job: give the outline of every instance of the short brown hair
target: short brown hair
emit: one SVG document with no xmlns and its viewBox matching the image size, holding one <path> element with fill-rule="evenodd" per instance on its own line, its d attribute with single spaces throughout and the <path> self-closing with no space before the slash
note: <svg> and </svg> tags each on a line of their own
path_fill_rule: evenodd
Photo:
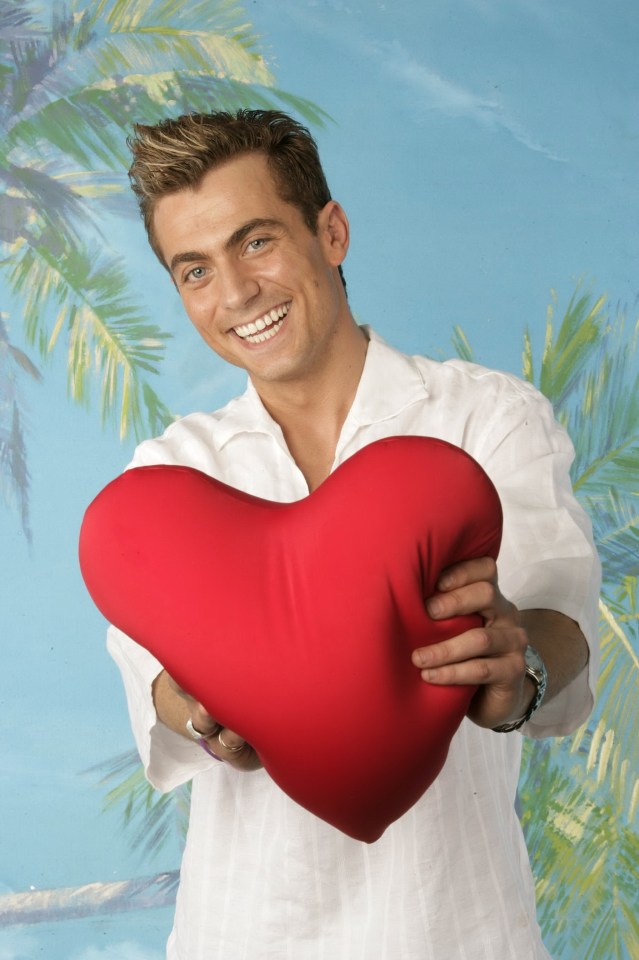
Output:
<svg viewBox="0 0 639 960">
<path fill-rule="evenodd" d="M 137 197 L 150 245 L 162 263 L 166 266 L 154 236 L 153 219 L 155 204 L 164 196 L 199 184 L 208 171 L 230 159 L 249 152 L 262 152 L 266 157 L 280 197 L 298 208 L 310 230 L 316 233 L 318 214 L 331 197 L 319 157 L 316 143 L 307 128 L 284 113 L 278 111 L 241 109 L 235 114 L 224 112 L 185 115 L 150 126 L 138 124 L 128 142 L 134 159 L 129 171 L 132 188 Z"/>
</svg>

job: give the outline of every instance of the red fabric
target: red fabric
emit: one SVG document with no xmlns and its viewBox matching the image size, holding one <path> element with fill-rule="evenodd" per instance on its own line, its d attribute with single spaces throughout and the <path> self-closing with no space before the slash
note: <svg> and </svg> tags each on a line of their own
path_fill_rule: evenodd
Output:
<svg viewBox="0 0 639 960">
<path fill-rule="evenodd" d="M 256 749 L 268 773 L 292 799 L 351 836 L 372 843 L 422 795 L 442 769 L 451 739 L 466 712 L 474 687 L 435 687 L 424 682 L 409 658 L 413 649 L 460 633 L 481 621 L 475 616 L 432 622 L 423 607 L 442 569 L 459 560 L 497 554 L 501 533 L 501 508 L 493 484 L 475 461 L 456 447 L 430 438 L 398 437 L 375 442 L 345 461 L 312 495 L 293 503 L 272 502 L 243 493 L 193 469 L 179 466 L 150 466 L 129 470 L 108 485 L 87 509 L 80 536 L 80 563 L 89 592 L 106 618 L 153 653 L 172 677 L 220 722 L 239 733 Z"/>
</svg>

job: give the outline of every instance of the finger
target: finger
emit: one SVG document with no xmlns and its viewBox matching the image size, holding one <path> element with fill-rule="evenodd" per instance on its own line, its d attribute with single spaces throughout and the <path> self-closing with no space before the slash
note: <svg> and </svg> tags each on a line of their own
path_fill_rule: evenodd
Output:
<svg viewBox="0 0 639 960">
<path fill-rule="evenodd" d="M 450 566 L 441 573 L 436 585 L 438 590 L 445 591 L 465 586 L 471 583 L 484 580 L 497 584 L 497 566 L 495 560 L 489 556 L 481 558 L 464 561 Z"/>
<path fill-rule="evenodd" d="M 422 669 L 421 674 L 422 680 L 433 685 L 448 686 L 463 686 L 470 685 L 484 687 L 497 687 L 510 688 L 521 682 L 523 675 L 523 662 L 513 654 L 499 658 L 479 658 L 450 664 L 433 669 Z"/>
<path fill-rule="evenodd" d="M 412 663 L 422 671 L 422 678 L 430 682 L 447 683 L 485 683 L 510 681 L 524 671 L 524 654 L 528 637 L 522 628 L 512 627 L 507 629 L 497 628 L 477 628 L 450 639 L 415 650 L 412 655 Z"/>
<path fill-rule="evenodd" d="M 495 584 L 489 580 L 471 583 L 463 587 L 452 589 L 448 592 L 436 594 L 426 600 L 426 607 L 431 618 L 436 620 L 471 614 L 479 614 L 488 620 L 492 620 L 497 616 L 508 616 L 514 608 L 501 594 Z"/>
<path fill-rule="evenodd" d="M 222 728 L 217 735 L 217 740 L 225 755 L 232 757 L 238 755 L 247 745 L 246 741 L 240 736 L 227 728 Z"/>
<path fill-rule="evenodd" d="M 486 629 L 478 628 L 466 632 L 458 636 L 413 650 L 412 660 L 415 665 L 423 669 L 434 669 L 471 659 L 493 655 L 490 637 Z"/>
</svg>

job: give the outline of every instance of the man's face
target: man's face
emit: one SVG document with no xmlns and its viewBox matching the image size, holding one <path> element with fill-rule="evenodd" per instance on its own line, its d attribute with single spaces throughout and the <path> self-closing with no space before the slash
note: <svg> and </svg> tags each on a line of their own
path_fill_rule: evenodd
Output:
<svg viewBox="0 0 639 960">
<path fill-rule="evenodd" d="M 338 347 L 339 333 L 351 320 L 337 268 L 345 256 L 348 244 L 348 223 L 340 206 L 331 200 L 319 214 L 317 236 L 309 230 L 299 209 L 280 199 L 264 155 L 246 153 L 210 171 L 197 189 L 187 189 L 162 198 L 157 204 L 153 222 L 156 239 L 191 321 L 211 348 L 226 360 L 247 370 L 256 385 L 305 379 L 318 371 Z"/>
</svg>

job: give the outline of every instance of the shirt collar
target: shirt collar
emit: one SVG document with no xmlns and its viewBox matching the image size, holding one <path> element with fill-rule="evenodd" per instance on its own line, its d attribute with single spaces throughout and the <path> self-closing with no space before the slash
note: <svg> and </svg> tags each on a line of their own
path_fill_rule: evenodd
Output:
<svg viewBox="0 0 639 960">
<path fill-rule="evenodd" d="M 248 378 L 247 387 L 244 393 L 231 401 L 224 409 L 213 434 L 213 442 L 219 450 L 230 440 L 240 434 L 253 433 L 274 436 L 284 444 L 283 434 L 279 425 L 270 415 L 262 403 L 252 382 Z"/>
<path fill-rule="evenodd" d="M 416 402 L 421 401 L 429 395 L 421 372 L 414 359 L 392 348 L 371 328 L 364 326 L 363 328 L 369 338 L 369 344 L 362 376 L 348 419 L 360 426 L 391 419 Z"/>
<path fill-rule="evenodd" d="M 362 326 L 369 340 L 364 367 L 356 395 L 345 425 L 354 428 L 391 419 L 413 404 L 429 396 L 421 371 L 414 359 L 392 348 L 368 326 Z M 249 378 L 245 392 L 228 404 L 215 432 L 215 444 L 220 449 L 233 437 L 241 433 L 261 433 L 276 437 L 280 442 L 285 443 L 281 429 L 264 407 L 254 386 Z"/>
</svg>

